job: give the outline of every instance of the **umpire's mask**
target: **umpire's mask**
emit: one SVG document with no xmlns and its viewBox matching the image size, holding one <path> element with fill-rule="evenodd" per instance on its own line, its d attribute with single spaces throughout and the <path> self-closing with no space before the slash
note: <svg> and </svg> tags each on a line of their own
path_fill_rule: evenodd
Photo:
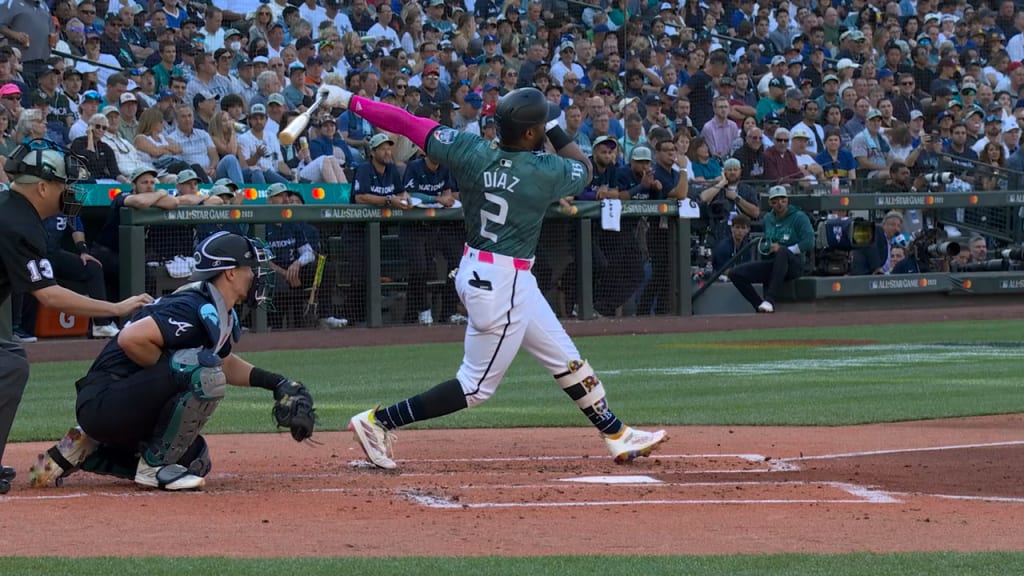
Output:
<svg viewBox="0 0 1024 576">
<path fill-rule="evenodd" d="M 36 139 L 23 142 L 12 152 L 3 167 L 13 182 L 29 184 L 41 181 L 60 182 L 67 186 L 60 200 L 60 211 L 70 218 L 77 217 L 84 202 L 85 192 L 80 184 L 91 179 L 85 159 L 66 148 L 46 139 Z"/>
<path fill-rule="evenodd" d="M 211 281 L 223 271 L 246 265 L 253 270 L 253 280 L 250 285 L 247 302 L 252 306 L 261 306 L 269 304 L 272 286 L 270 262 L 273 258 L 272 252 L 262 239 L 246 237 L 224 231 L 219 231 L 204 240 L 197 246 L 194 256 L 195 265 L 190 281 Z"/>
</svg>

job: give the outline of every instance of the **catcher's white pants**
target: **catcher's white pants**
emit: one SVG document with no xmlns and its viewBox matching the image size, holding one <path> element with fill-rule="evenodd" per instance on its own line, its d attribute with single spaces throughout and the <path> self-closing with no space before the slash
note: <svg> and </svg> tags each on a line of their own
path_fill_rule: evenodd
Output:
<svg viewBox="0 0 1024 576">
<path fill-rule="evenodd" d="M 539 289 L 535 277 L 530 271 L 532 260 L 515 259 L 466 247 L 455 280 L 456 290 L 468 313 L 468 325 L 465 337 L 463 361 L 457 376 L 470 407 L 485 401 L 494 393 L 519 349 L 523 347 L 554 376 L 569 371 L 569 361 L 580 359 L 579 353 Z"/>
</svg>

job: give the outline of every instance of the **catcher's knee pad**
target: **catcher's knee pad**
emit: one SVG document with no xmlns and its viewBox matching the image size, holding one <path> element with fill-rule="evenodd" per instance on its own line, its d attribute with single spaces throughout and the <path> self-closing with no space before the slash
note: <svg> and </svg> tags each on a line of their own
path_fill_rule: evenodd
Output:
<svg viewBox="0 0 1024 576">
<path fill-rule="evenodd" d="M 172 357 L 170 365 L 173 374 L 187 390 L 173 401 L 173 406 L 169 408 L 170 416 L 158 427 L 150 441 L 146 443 L 143 455 L 148 463 L 155 466 L 176 463 L 183 457 L 215 410 L 226 391 L 226 378 L 219 364 L 219 359 L 210 352 L 192 349 L 177 351 Z"/>
<path fill-rule="evenodd" d="M 604 406 L 605 400 L 605 392 L 603 385 L 594 372 L 587 361 L 574 360 L 569 363 L 569 371 L 556 376 L 556 380 L 560 386 L 571 399 L 575 401 L 581 410 L 596 409 L 600 406 Z"/>
</svg>

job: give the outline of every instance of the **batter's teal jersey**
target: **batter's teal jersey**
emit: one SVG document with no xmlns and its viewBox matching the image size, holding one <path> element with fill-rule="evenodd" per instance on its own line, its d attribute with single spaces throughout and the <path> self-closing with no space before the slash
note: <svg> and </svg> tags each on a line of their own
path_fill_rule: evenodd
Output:
<svg viewBox="0 0 1024 576">
<path fill-rule="evenodd" d="M 495 144 L 475 135 L 440 126 L 427 137 L 426 151 L 430 158 L 449 167 L 459 185 L 467 233 L 467 243 L 474 248 L 513 257 L 530 258 L 534 256 L 544 216 L 548 207 L 561 198 L 579 194 L 588 183 L 586 167 L 580 162 L 553 155 L 537 155 L 531 152 L 517 152 L 502 150 Z"/>
</svg>

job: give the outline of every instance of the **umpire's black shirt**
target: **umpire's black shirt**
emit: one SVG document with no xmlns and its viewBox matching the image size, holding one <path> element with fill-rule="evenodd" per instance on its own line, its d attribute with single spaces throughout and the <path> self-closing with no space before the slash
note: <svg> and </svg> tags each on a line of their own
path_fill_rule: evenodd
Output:
<svg viewBox="0 0 1024 576">
<path fill-rule="evenodd" d="M 40 216 L 32 205 L 19 193 L 12 191 L 0 191 L 0 302 L 6 300 L 14 289 L 20 292 L 32 292 L 56 284 L 51 264 L 46 258 L 46 234 Z"/>
</svg>

